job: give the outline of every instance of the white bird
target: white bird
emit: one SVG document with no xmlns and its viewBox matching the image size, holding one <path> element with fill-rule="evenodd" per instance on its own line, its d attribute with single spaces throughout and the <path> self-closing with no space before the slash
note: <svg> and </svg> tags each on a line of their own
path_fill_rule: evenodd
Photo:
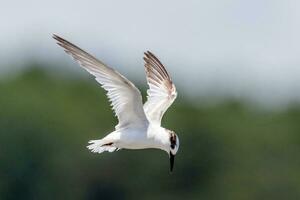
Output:
<svg viewBox="0 0 300 200">
<path fill-rule="evenodd" d="M 143 106 L 141 93 L 132 82 L 119 73 L 80 48 L 56 35 L 52 36 L 57 42 L 57 44 L 64 48 L 65 52 L 72 56 L 81 66 L 95 77 L 96 81 L 100 83 L 102 87 L 107 91 L 107 95 L 114 111 L 118 119 L 118 123 L 115 127 L 115 130 L 101 139 L 89 141 L 88 149 L 95 153 L 101 153 L 105 151 L 112 152 L 121 149 L 138 149 L 153 148 L 160 149 L 167 152 L 170 158 L 170 171 L 173 171 L 174 159 L 179 147 L 179 139 L 175 132 L 161 127 L 161 119 L 166 111 L 174 101 L 177 96 L 177 92 L 175 86 L 172 82 L 170 77 L 165 68 L 162 64 L 151 52 L 147 51 L 144 58 L 146 75 L 149 88 L 147 91 L 147 101 Z"/>
</svg>

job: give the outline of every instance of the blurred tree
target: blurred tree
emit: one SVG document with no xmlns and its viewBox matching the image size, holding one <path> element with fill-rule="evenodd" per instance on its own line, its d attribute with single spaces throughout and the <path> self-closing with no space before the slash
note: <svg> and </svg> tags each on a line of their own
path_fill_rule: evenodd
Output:
<svg viewBox="0 0 300 200">
<path fill-rule="evenodd" d="M 262 111 L 248 107 L 239 102 L 229 101 L 213 106 L 208 106 L 199 102 L 193 105 L 187 102 L 180 96 L 168 112 L 163 124 L 167 127 L 176 131 L 180 137 L 180 150 L 175 162 L 175 169 L 172 175 L 168 170 L 168 155 L 158 150 L 146 150 L 136 151 L 124 150 L 114 153 L 92 154 L 85 148 L 88 140 L 99 138 L 111 131 L 116 123 L 103 90 L 92 79 L 89 81 L 56 77 L 54 73 L 48 73 L 38 68 L 32 68 L 13 80 L 1 80 L 0 85 L 0 149 L 0 199 L 144 199 L 221 199 L 225 200 L 240 199 L 300 199 L 300 159 L 298 155 L 300 151 L 300 111 L 299 106 L 295 105 L 283 112 Z"/>
</svg>

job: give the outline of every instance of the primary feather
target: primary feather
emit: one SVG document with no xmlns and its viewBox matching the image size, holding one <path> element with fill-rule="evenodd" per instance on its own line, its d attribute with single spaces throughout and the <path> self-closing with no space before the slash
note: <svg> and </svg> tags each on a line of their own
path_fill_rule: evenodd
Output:
<svg viewBox="0 0 300 200">
<path fill-rule="evenodd" d="M 96 81 L 100 83 L 103 88 L 107 91 L 107 95 L 115 112 L 115 113 L 118 118 L 119 122 L 116 129 L 128 126 L 137 126 L 141 124 L 145 124 L 147 121 L 143 108 L 142 97 L 139 90 L 135 86 L 135 85 L 122 75 L 113 69 L 105 65 L 105 64 L 75 45 L 56 35 L 52 35 L 54 39 L 57 40 L 57 44 L 64 48 L 65 52 L 72 56 L 81 66 L 95 77 Z"/>
<path fill-rule="evenodd" d="M 155 55 L 148 51 L 145 54 L 144 61 L 145 59 L 145 67 L 148 85 L 149 85 L 149 89 L 147 91 L 147 101 L 144 105 L 144 110 L 149 121 L 155 123 L 159 125 L 161 124 L 161 120 L 164 114 L 177 97 L 177 93 L 176 88 L 171 79 L 168 73 L 162 63 L 157 59 Z"/>
</svg>

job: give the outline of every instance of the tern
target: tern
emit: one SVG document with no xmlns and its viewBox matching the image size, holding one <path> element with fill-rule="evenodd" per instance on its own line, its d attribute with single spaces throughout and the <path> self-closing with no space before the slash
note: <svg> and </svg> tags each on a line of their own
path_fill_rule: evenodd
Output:
<svg viewBox="0 0 300 200">
<path fill-rule="evenodd" d="M 101 153 L 106 151 L 111 152 L 122 149 L 139 149 L 154 148 L 162 150 L 168 153 L 170 161 L 170 171 L 172 172 L 174 164 L 174 159 L 179 147 L 179 139 L 177 135 L 174 131 L 161 127 L 161 120 L 164 114 L 177 97 L 177 93 L 176 88 L 171 79 L 171 78 L 163 65 L 154 54 L 149 51 L 144 53 L 146 77 L 149 88 L 147 91 L 147 100 L 144 105 L 140 91 L 134 84 L 118 72 L 105 64 L 90 54 L 68 41 L 54 34 L 53 37 L 60 46 L 76 61 L 87 71 L 94 76 L 96 80 L 107 93 L 108 98 L 115 113 L 118 119 L 118 123 L 115 127 L 115 130 L 107 135 L 103 139 L 89 141 L 88 149 L 95 153 Z"/>
</svg>

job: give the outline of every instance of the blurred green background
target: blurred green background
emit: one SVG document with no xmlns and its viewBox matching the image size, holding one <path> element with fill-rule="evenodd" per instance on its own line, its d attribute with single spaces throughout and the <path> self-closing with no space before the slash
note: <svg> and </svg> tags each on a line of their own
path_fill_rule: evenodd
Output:
<svg viewBox="0 0 300 200">
<path fill-rule="evenodd" d="M 0 139 L 1 143 L 0 160 L 0 199 L 195 199 L 221 199 L 225 200 L 240 199 L 300 199 L 300 175 L 299 171 L 300 157 L 300 106 L 295 104 L 277 111 L 261 109 L 235 100 L 229 100 L 214 104 L 206 104 L 199 100 L 192 104 L 179 92 L 179 97 L 165 115 L 162 125 L 176 131 L 180 138 L 180 149 L 176 158 L 174 172 L 170 175 L 168 155 L 162 151 L 149 149 L 140 151 L 122 150 L 114 153 L 92 154 L 85 148 L 88 140 L 100 138 L 112 130 L 116 122 L 104 92 L 93 79 L 70 78 L 47 71 L 38 66 L 32 66 L 16 76 L 0 79 Z"/>
</svg>

